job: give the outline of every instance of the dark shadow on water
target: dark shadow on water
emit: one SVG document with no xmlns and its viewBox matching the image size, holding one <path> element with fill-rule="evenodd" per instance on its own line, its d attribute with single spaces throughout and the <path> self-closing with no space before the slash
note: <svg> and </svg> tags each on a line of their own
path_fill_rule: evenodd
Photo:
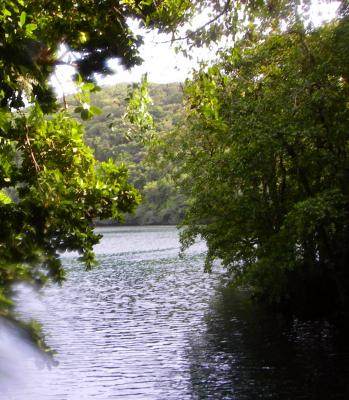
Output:
<svg viewBox="0 0 349 400">
<path fill-rule="evenodd" d="M 303 322 L 296 320 L 286 320 L 280 316 L 272 314 L 261 307 L 251 303 L 246 293 L 229 288 L 222 288 L 218 292 L 206 316 L 206 332 L 191 339 L 190 348 L 188 353 L 193 399 L 234 399 L 238 400 L 269 399 L 293 400 L 306 399 L 349 399 L 349 347 L 347 334 L 337 334 L 333 327 L 324 321 Z"/>
</svg>

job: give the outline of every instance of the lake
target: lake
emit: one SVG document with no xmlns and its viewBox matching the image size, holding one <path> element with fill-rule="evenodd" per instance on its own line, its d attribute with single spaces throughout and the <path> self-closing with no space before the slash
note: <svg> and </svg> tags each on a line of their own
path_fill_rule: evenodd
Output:
<svg viewBox="0 0 349 400">
<path fill-rule="evenodd" d="M 328 323 L 319 321 L 312 322 L 288 321 L 251 303 L 246 293 L 228 288 L 229 277 L 218 265 L 211 275 L 203 273 L 203 262 L 206 249 L 204 243 L 196 243 L 183 257 L 179 257 L 178 233 L 175 227 L 119 227 L 98 229 L 104 235 L 101 243 L 95 248 L 100 266 L 86 273 L 74 254 L 62 255 L 69 277 L 62 287 L 51 285 L 38 294 L 22 286 L 19 295 L 20 311 L 40 321 L 47 336 L 47 341 L 57 352 L 58 365 L 50 369 L 39 363 L 34 350 L 18 336 L 8 334 L 9 327 L 0 331 L 0 398 L 4 400 L 96 400 L 119 399 L 141 400 L 232 399 L 349 399 L 349 351 L 346 336 L 337 334 Z"/>
</svg>

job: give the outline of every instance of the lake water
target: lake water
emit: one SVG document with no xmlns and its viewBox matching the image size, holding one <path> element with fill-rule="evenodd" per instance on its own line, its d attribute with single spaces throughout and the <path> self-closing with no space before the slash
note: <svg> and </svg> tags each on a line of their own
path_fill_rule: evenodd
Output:
<svg viewBox="0 0 349 400">
<path fill-rule="evenodd" d="M 51 369 L 37 367 L 37 359 L 29 345 L 12 335 L 6 335 L 6 329 L 0 334 L 0 400 L 90 400 L 125 399 L 134 400 L 237 399 L 349 399 L 349 352 L 346 338 L 337 335 L 327 323 L 319 322 L 284 321 L 281 317 L 269 314 L 250 302 L 244 293 L 227 288 L 227 276 L 219 268 L 210 275 L 203 273 L 204 243 L 195 244 L 182 259 L 179 255 L 178 233 L 174 227 L 124 227 L 99 229 L 104 237 L 96 249 L 100 266 L 92 271 L 86 273 L 73 254 L 65 254 L 63 258 L 69 277 L 62 287 L 51 286 L 35 296 L 29 289 L 22 288 L 20 292 L 20 311 L 42 322 L 49 344 L 58 352 L 56 358 L 59 364 Z"/>
</svg>

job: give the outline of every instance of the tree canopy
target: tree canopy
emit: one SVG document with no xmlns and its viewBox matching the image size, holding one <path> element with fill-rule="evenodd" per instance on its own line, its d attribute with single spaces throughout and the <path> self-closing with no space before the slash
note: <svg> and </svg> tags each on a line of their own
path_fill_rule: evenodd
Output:
<svg viewBox="0 0 349 400">
<path fill-rule="evenodd" d="M 344 16 L 339 20 L 320 28 L 307 30 L 299 21 L 283 31 L 260 35 L 256 34 L 253 41 L 244 38 L 231 49 L 221 53 L 220 61 L 216 65 L 198 71 L 192 81 L 187 81 L 185 91 L 185 117 L 179 129 L 168 137 L 164 147 L 172 148 L 172 157 L 180 161 L 180 169 L 177 174 L 189 198 L 189 205 L 183 224 L 182 242 L 184 247 L 189 246 L 199 235 L 206 240 L 208 247 L 206 266 L 210 270 L 214 259 L 220 259 L 231 272 L 236 282 L 248 285 L 256 296 L 280 308 L 301 314 L 330 315 L 347 315 L 349 299 L 348 250 L 349 227 L 348 166 L 349 86 L 348 42 L 349 20 Z"/>
</svg>

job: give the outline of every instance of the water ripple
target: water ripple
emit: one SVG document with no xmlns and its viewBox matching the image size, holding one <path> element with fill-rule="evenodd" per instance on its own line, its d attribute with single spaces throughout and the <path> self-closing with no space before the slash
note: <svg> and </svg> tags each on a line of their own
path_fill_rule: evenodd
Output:
<svg viewBox="0 0 349 400">
<path fill-rule="evenodd" d="M 203 329 L 203 317 L 213 293 L 213 289 L 218 280 L 217 276 L 203 274 L 202 267 L 204 246 L 200 245 L 184 258 L 178 258 L 179 245 L 177 234 L 173 227 L 160 230 L 146 231 L 123 230 L 124 235 L 120 237 L 120 231 L 106 231 L 103 241 L 97 248 L 99 267 L 89 272 L 83 272 L 73 255 L 65 255 L 63 259 L 69 273 L 68 279 L 62 288 L 52 286 L 45 289 L 40 299 L 22 305 L 22 310 L 41 321 L 48 336 L 49 344 L 58 351 L 59 366 L 50 371 L 44 370 L 39 373 L 28 366 L 27 375 L 26 400 L 44 400 L 49 399 L 62 400 L 117 399 L 178 399 L 178 392 L 182 400 L 191 399 L 190 372 L 185 350 L 191 337 Z M 14 399 L 19 400 L 19 393 L 13 393 Z"/>
</svg>

